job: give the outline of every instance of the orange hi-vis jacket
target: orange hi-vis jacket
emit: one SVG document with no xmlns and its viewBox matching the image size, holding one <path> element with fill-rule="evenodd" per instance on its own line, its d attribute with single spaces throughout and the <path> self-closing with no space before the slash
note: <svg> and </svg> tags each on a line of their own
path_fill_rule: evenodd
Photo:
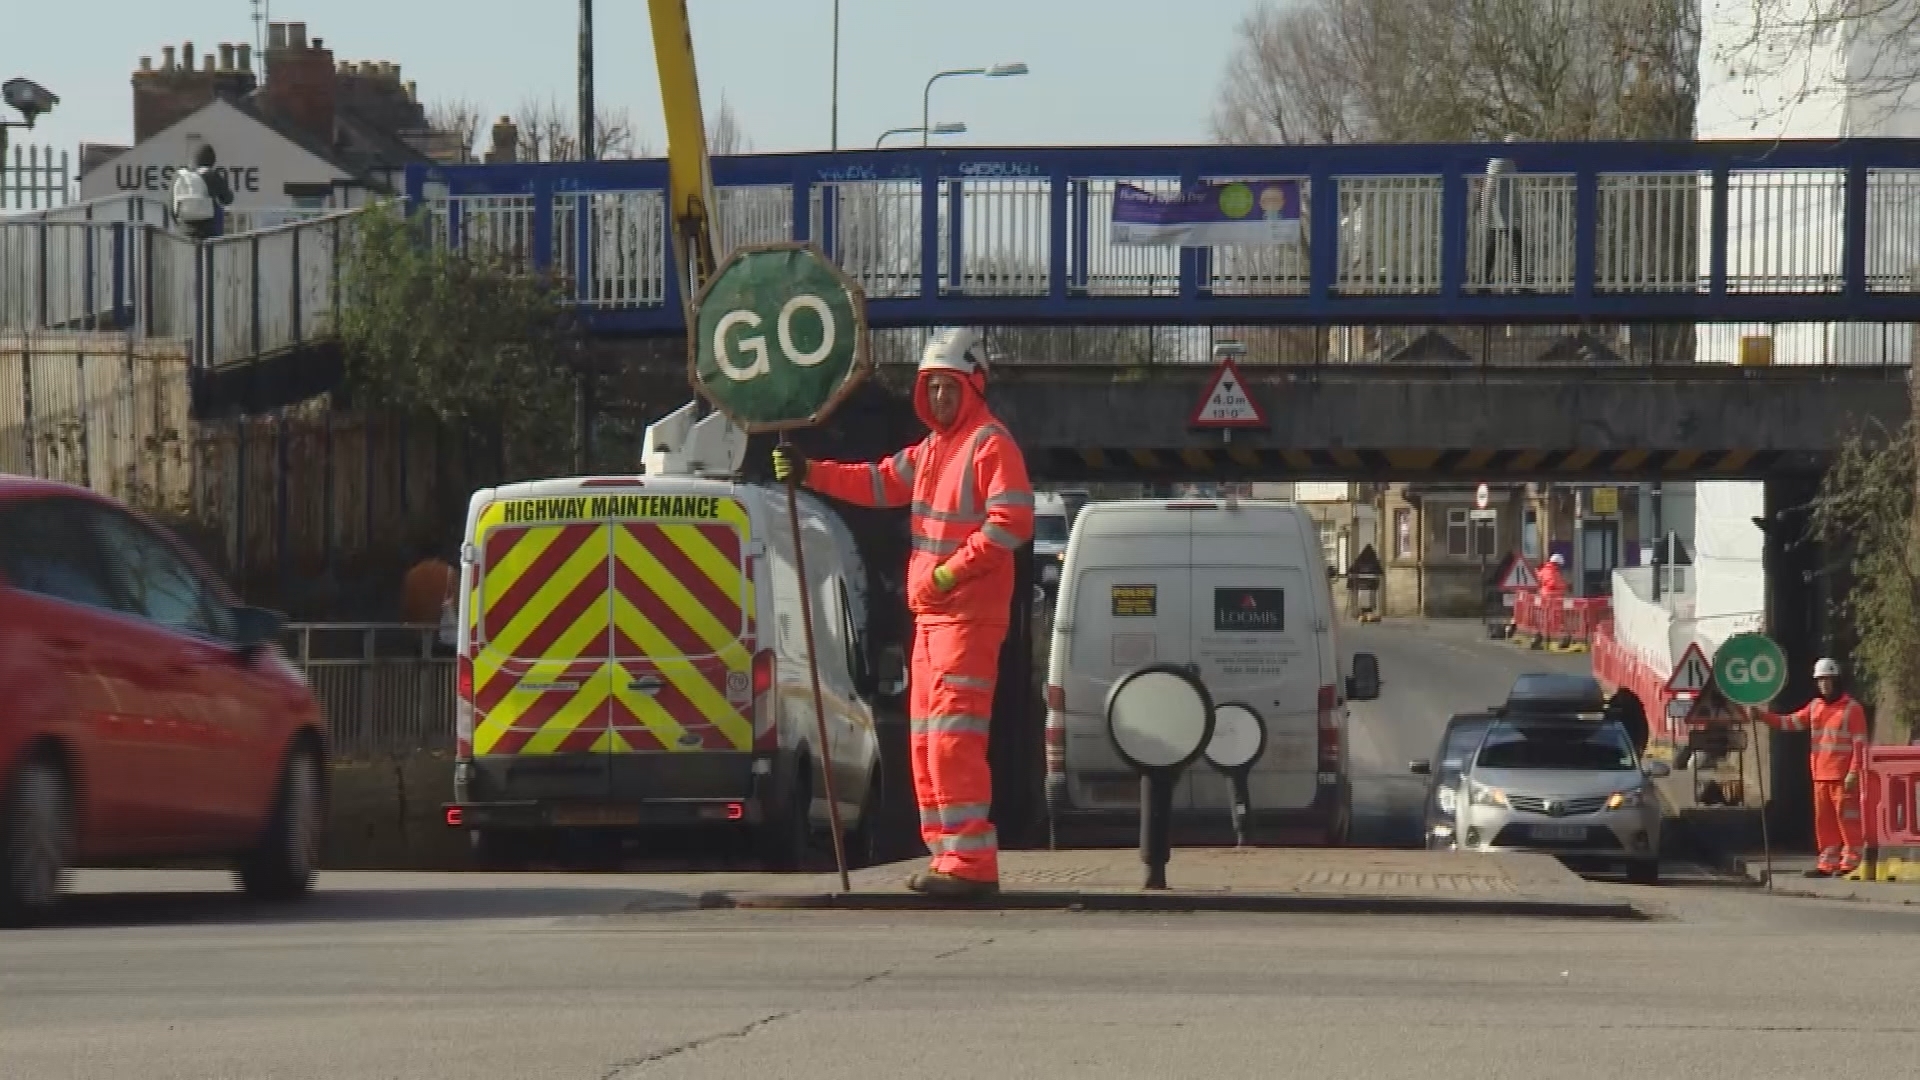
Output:
<svg viewBox="0 0 1920 1080">
<path fill-rule="evenodd" d="M 1015 579 L 1015 554 L 1032 536 L 1034 499 L 1023 459 L 1014 441 L 988 409 L 979 376 L 961 378 L 962 404 L 952 424 L 944 430 L 934 423 L 927 395 L 928 372 L 919 375 L 913 397 L 917 414 L 930 430 L 928 437 L 877 463 L 813 462 L 805 480 L 814 491 L 858 505 L 880 507 L 911 506 L 911 553 L 907 577 L 908 604 L 918 623 L 981 622 L 1007 624 Z M 952 590 L 943 593 L 934 586 L 932 571 L 944 564 L 955 580 Z"/>
<path fill-rule="evenodd" d="M 1549 561 L 1543 564 L 1538 572 L 1539 592 L 1543 595 L 1561 595 L 1568 591 L 1564 575 L 1559 566 Z"/>
<path fill-rule="evenodd" d="M 1832 703 L 1816 697 L 1801 709 L 1789 714 L 1764 713 L 1764 718 L 1770 726 L 1783 731 L 1809 731 L 1811 735 L 1810 758 L 1811 778 L 1816 781 L 1842 781 L 1847 775 L 1863 773 L 1869 740 L 1865 709 L 1848 695 L 1843 694 Z"/>
</svg>

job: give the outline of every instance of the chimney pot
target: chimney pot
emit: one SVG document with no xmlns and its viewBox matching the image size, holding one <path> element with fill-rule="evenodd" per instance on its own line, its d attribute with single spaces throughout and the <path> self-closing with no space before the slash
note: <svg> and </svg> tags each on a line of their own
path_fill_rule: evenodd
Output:
<svg viewBox="0 0 1920 1080">
<path fill-rule="evenodd" d="M 170 72 L 175 69 L 176 61 L 176 51 L 174 46 L 169 45 L 162 48 L 162 70 Z"/>
<path fill-rule="evenodd" d="M 305 50 L 307 46 L 306 26 L 305 22 L 292 22 L 287 24 L 288 47 L 297 50 Z"/>
<path fill-rule="evenodd" d="M 272 49 L 284 49 L 287 45 L 286 24 L 276 22 L 268 23 L 268 35 L 267 48 Z"/>
<path fill-rule="evenodd" d="M 223 72 L 230 72 L 234 70 L 235 47 L 231 44 L 223 43 L 219 47 L 219 70 Z"/>
<path fill-rule="evenodd" d="M 151 56 L 142 56 L 139 61 L 139 70 L 142 72 L 152 72 L 152 60 Z"/>
<path fill-rule="evenodd" d="M 409 101 L 417 101 L 417 85 L 415 81 L 408 80 L 405 84 L 405 89 L 406 95 Z"/>
<path fill-rule="evenodd" d="M 187 42 L 182 45 L 181 52 L 183 70 L 192 71 L 195 67 L 195 48 L 192 42 Z"/>
<path fill-rule="evenodd" d="M 237 46 L 236 53 L 236 62 L 239 70 L 244 73 L 251 73 L 252 45 L 243 43 Z"/>
<path fill-rule="evenodd" d="M 210 74 L 216 73 L 217 69 L 216 65 L 217 59 L 214 53 L 208 52 L 203 58 L 203 63 L 202 68 L 203 72 Z"/>
<path fill-rule="evenodd" d="M 312 49 L 319 50 L 324 48 L 324 40 L 318 37 L 312 38 Z"/>
</svg>

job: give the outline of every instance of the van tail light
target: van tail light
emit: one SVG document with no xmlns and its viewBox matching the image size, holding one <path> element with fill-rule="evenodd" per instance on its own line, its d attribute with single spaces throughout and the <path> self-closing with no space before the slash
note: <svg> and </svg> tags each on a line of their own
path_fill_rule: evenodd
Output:
<svg viewBox="0 0 1920 1080">
<path fill-rule="evenodd" d="M 475 717 L 473 668 L 470 656 L 461 655 L 457 662 L 456 689 L 456 757 L 463 760 L 472 758 L 472 742 Z"/>
<path fill-rule="evenodd" d="M 1062 686 L 1050 684 L 1045 687 L 1045 705 L 1048 710 L 1058 712 L 1064 712 L 1064 692 Z"/>
<path fill-rule="evenodd" d="M 754 742 L 756 751 L 773 752 L 778 750 L 779 740 L 777 717 L 777 699 L 774 693 L 776 664 L 773 649 L 762 649 L 754 655 L 752 666 L 752 679 Z"/>
<path fill-rule="evenodd" d="M 1332 685 L 1324 685 L 1319 688 L 1317 700 L 1318 766 L 1321 771 L 1338 771 L 1341 763 L 1341 733 L 1338 725 L 1336 688 Z"/>
</svg>

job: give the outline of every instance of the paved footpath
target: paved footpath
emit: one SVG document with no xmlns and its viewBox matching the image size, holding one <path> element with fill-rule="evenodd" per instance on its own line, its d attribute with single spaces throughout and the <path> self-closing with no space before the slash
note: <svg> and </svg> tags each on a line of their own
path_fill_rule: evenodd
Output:
<svg viewBox="0 0 1920 1080">
<path fill-rule="evenodd" d="M 972 908 L 1397 913 L 1401 914 L 1524 915 L 1631 918 L 1636 914 L 1631 905 L 1581 879 L 1555 860 L 1546 856 L 1361 849 L 1249 848 L 1176 850 L 1168 867 L 1168 891 L 1143 891 L 1144 868 L 1136 851 L 1125 849 L 1003 852 L 1001 894 L 988 901 L 944 904 L 908 893 L 904 880 L 925 863 L 915 860 L 854 872 L 851 892 L 840 893 L 835 874 L 780 883 L 776 888 L 717 889 L 703 897 L 705 906 L 884 909 L 944 906 Z"/>
</svg>

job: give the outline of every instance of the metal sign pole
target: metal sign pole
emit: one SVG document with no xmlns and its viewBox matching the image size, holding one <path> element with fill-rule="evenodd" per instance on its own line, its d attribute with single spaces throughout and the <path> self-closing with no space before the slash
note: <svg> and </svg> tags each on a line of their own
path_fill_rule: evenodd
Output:
<svg viewBox="0 0 1920 1080">
<path fill-rule="evenodd" d="M 1758 751 L 1759 745 L 1757 711 L 1750 707 L 1747 715 L 1749 726 L 1749 743 L 1754 749 L 1756 768 L 1756 779 L 1760 794 L 1761 825 L 1764 867 L 1764 886 L 1767 891 L 1772 891 L 1773 875 L 1768 817 L 1770 810 L 1767 793 L 1766 772 L 1770 765 L 1771 749 L 1768 762 L 1760 762 Z"/>
<path fill-rule="evenodd" d="M 819 748 L 817 752 L 828 806 L 833 848 L 841 890 L 846 893 L 851 891 L 839 805 L 834 777 L 833 752 L 824 715 L 823 695 L 818 668 L 811 595 L 806 568 L 803 537 L 798 510 L 799 485 L 797 477 L 790 474 L 787 480 L 789 515 L 795 553 L 795 569 L 800 582 L 800 601 Z M 791 445 L 783 435 L 782 446 Z"/>
</svg>

